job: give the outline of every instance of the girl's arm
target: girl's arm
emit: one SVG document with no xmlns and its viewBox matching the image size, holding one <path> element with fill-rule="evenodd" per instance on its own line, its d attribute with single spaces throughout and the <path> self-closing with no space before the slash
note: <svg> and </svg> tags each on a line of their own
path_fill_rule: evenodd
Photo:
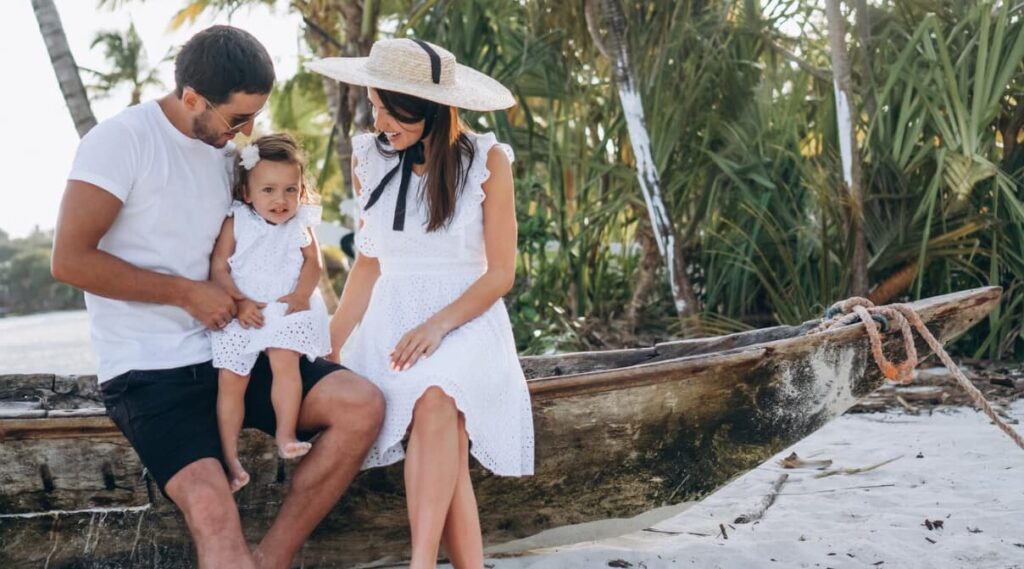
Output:
<svg viewBox="0 0 1024 569">
<path fill-rule="evenodd" d="M 361 320 L 368 306 L 371 294 L 376 281 L 380 274 L 380 266 L 377 258 L 358 254 L 348 276 L 336 311 L 331 320 L 330 331 L 332 351 L 328 359 L 339 363 L 341 348 L 348 339 L 355 327 Z M 360 193 L 361 189 L 358 179 L 353 178 L 353 184 L 356 195 Z M 351 171 L 355 171 L 358 161 L 353 155 Z"/>
<path fill-rule="evenodd" d="M 236 300 L 237 308 L 237 317 L 242 327 L 247 328 L 251 327 L 260 328 L 263 324 L 263 318 L 260 308 L 266 305 L 248 299 L 238 288 L 231 276 L 231 271 L 228 260 L 234 252 L 236 243 L 234 237 L 233 227 L 234 217 L 227 217 L 224 222 L 220 233 L 215 243 L 211 257 L 210 272 L 210 280 L 216 284 Z"/>
<path fill-rule="evenodd" d="M 491 174 L 483 186 L 486 197 L 483 203 L 484 225 L 484 238 L 487 261 L 487 271 L 465 291 L 460 297 L 419 326 L 410 331 L 401 339 L 392 352 L 392 368 L 398 370 L 407 369 L 419 359 L 433 353 L 447 333 L 482 314 L 511 289 L 514 282 L 517 239 L 517 226 L 511 166 L 506 154 L 497 146 L 488 151 L 487 167 Z"/>
<path fill-rule="evenodd" d="M 303 262 L 295 289 L 289 294 L 282 297 L 277 301 L 289 304 L 285 315 L 309 309 L 309 300 L 320 280 L 322 269 L 322 261 L 317 241 L 312 229 L 306 229 L 311 239 L 310 244 L 302 248 Z"/>
<path fill-rule="evenodd" d="M 234 217 L 227 217 L 223 223 L 221 231 L 215 243 L 211 257 L 210 270 L 210 279 L 237 300 L 245 298 L 233 281 L 228 260 L 234 252 L 235 244 L 233 229 Z"/>
</svg>

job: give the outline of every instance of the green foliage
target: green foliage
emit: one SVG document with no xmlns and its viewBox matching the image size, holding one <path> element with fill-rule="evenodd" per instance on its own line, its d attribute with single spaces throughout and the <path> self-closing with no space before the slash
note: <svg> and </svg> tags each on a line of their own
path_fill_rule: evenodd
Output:
<svg viewBox="0 0 1024 569">
<path fill-rule="evenodd" d="M 25 238 L 11 240 L 6 233 L 0 231 L 0 313 L 24 314 L 42 311 L 62 310 L 85 307 L 81 292 L 67 285 L 53 281 L 50 270 L 50 254 L 52 239 L 52 232 L 42 232 L 37 230 Z"/>
</svg>

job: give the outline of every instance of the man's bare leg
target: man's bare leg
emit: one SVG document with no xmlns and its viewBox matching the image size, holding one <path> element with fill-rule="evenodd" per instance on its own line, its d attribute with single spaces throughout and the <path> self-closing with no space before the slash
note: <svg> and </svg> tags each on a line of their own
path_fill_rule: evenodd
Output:
<svg viewBox="0 0 1024 569">
<path fill-rule="evenodd" d="M 272 525 L 255 552 L 257 564 L 264 569 L 286 568 L 314 528 L 331 510 L 358 472 L 367 452 L 376 439 L 384 414 L 384 399 L 379 390 L 370 382 L 347 370 L 330 373 L 315 385 L 302 403 L 298 423 L 300 431 L 322 430 L 312 449 L 296 468 L 289 492 Z"/>
<path fill-rule="evenodd" d="M 165 490 L 183 513 L 197 550 L 200 569 L 255 569 L 256 565 L 243 535 L 238 510 L 222 465 L 217 459 L 205 458 L 188 465 L 177 473 L 168 481 Z"/>
</svg>

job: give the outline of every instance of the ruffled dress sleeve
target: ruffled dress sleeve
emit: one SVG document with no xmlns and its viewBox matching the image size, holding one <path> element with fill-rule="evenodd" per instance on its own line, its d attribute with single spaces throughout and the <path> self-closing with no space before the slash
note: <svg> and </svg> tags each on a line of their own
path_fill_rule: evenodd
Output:
<svg viewBox="0 0 1024 569">
<path fill-rule="evenodd" d="M 227 216 L 233 218 L 233 234 L 235 242 L 235 247 L 233 253 L 228 260 L 233 272 L 237 272 L 251 255 L 250 251 L 255 243 L 256 239 L 256 234 L 260 228 L 255 222 L 255 214 L 249 205 L 237 200 L 231 203 Z"/>
<path fill-rule="evenodd" d="M 296 214 L 295 226 L 297 235 L 297 240 L 300 247 L 306 247 L 312 243 L 312 239 L 308 230 L 320 225 L 322 217 L 322 207 L 318 205 L 307 204 L 300 205 Z"/>
<path fill-rule="evenodd" d="M 486 197 L 482 186 L 490 178 L 491 172 L 487 167 L 488 155 L 495 146 L 501 149 L 507 156 L 511 164 L 515 159 L 513 150 L 508 144 L 500 143 L 492 132 L 474 135 L 475 155 L 467 173 L 466 184 L 458 201 L 456 213 L 451 225 L 453 229 L 462 227 L 482 217 L 482 204 Z"/>
<path fill-rule="evenodd" d="M 380 207 L 367 212 L 365 208 L 371 192 L 379 179 L 383 174 L 379 172 L 382 162 L 382 158 L 376 151 L 375 136 L 371 133 L 358 135 L 352 138 L 352 152 L 356 159 L 356 165 L 353 171 L 353 177 L 358 180 L 360 189 L 356 197 L 359 213 L 359 220 L 355 229 L 356 233 L 355 242 L 359 252 L 371 257 L 377 257 L 379 253 L 376 241 L 372 236 L 372 227 L 374 214 Z"/>
<path fill-rule="evenodd" d="M 235 223 L 237 224 L 239 215 L 238 217 L 239 212 L 244 212 L 249 206 L 238 200 L 234 200 L 231 204 L 226 217 L 235 217 Z"/>
</svg>

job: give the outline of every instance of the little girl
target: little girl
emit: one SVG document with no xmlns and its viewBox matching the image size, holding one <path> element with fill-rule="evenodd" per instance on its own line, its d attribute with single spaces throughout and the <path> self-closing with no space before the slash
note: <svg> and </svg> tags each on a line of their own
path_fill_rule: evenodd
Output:
<svg viewBox="0 0 1024 569">
<path fill-rule="evenodd" d="M 299 441 L 295 432 L 302 395 L 299 358 L 304 355 L 312 360 L 331 351 L 327 310 L 317 288 L 321 270 L 320 252 L 310 228 L 320 222 L 321 208 L 311 203 L 318 197 L 305 179 L 305 162 L 295 141 L 284 133 L 263 136 L 239 151 L 233 194 L 235 200 L 215 245 L 211 261 L 211 279 L 237 297 L 246 297 L 238 303 L 238 316 L 223 329 L 212 333 L 213 365 L 220 369 L 217 415 L 224 456 L 233 492 L 250 481 L 238 458 L 238 440 L 245 413 L 244 399 L 250 373 L 260 353 L 265 350 L 273 376 L 271 398 L 276 420 L 275 439 L 281 458 L 298 458 L 309 452 L 312 444 Z"/>
</svg>

